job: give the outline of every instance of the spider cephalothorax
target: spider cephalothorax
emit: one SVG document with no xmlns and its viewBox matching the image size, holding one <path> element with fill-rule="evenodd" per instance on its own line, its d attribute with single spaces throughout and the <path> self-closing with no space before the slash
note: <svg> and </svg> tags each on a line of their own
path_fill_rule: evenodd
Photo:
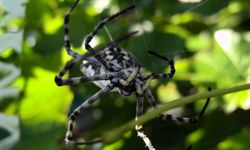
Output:
<svg viewBox="0 0 250 150">
<path fill-rule="evenodd" d="M 80 0 L 76 0 L 65 16 L 64 21 L 64 42 L 67 53 L 74 58 L 69 61 L 57 75 L 55 79 L 57 86 L 78 84 L 83 82 L 92 81 L 102 89 L 87 99 L 70 114 L 68 128 L 65 139 L 66 144 L 75 144 L 73 132 L 74 128 L 74 123 L 80 114 L 84 113 L 87 108 L 98 99 L 109 92 L 114 91 L 118 92 L 124 96 L 128 96 L 135 92 L 137 97 L 136 114 L 136 119 L 143 113 L 143 102 L 145 97 L 148 100 L 151 106 L 156 110 L 157 105 L 154 97 L 149 89 L 150 81 L 154 79 L 171 79 L 175 72 L 174 62 L 173 60 L 162 56 L 149 50 L 149 53 L 166 61 L 170 67 L 170 72 L 168 73 L 144 75 L 143 68 L 139 64 L 135 57 L 130 53 L 122 49 L 117 45 L 124 40 L 136 33 L 137 32 L 132 32 L 117 39 L 110 42 L 101 48 L 97 50 L 91 47 L 90 42 L 93 38 L 103 26 L 113 19 L 135 8 L 135 6 L 131 6 L 118 12 L 113 15 L 102 20 L 97 24 L 92 32 L 86 36 L 85 47 L 88 53 L 83 55 L 77 53 L 72 50 L 71 49 L 69 34 L 69 16 L 79 1 Z M 197 116 L 189 118 L 190 117 L 179 117 L 168 114 L 161 115 L 161 118 L 165 120 L 171 120 L 192 123 L 196 122 L 203 114 L 209 102 L 209 97 L 201 112 Z M 71 77 L 67 79 L 62 79 L 66 72 L 78 63 L 82 63 L 80 69 L 86 76 L 75 77 Z M 139 137 L 143 140 L 146 145 L 150 150 L 155 150 L 149 139 L 142 130 L 142 126 L 138 124 L 135 128 Z"/>
</svg>

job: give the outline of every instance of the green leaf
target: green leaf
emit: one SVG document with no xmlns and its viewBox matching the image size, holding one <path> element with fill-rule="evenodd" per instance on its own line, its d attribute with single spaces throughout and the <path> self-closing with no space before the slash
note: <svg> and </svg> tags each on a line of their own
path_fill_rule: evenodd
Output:
<svg viewBox="0 0 250 150">
<path fill-rule="evenodd" d="M 250 146 L 250 142 L 249 144 L 250 139 L 250 135 L 249 137 L 250 132 L 250 128 L 248 127 L 249 128 L 244 128 L 237 134 L 230 137 L 224 141 L 218 144 L 218 150 L 247 150 Z"/>
<path fill-rule="evenodd" d="M 234 31 L 227 29 L 223 29 L 215 32 L 214 36 L 215 40 L 211 40 L 211 45 L 207 44 L 203 45 L 203 51 L 197 54 L 195 57 L 194 65 L 197 72 L 195 74 L 192 79 L 193 81 L 206 82 L 211 82 L 216 81 L 216 85 L 220 88 L 224 88 L 232 85 L 233 84 L 241 84 L 247 82 L 250 76 L 249 65 L 250 64 L 249 51 L 248 49 L 250 45 L 249 42 L 249 33 L 238 33 Z M 250 107 L 248 98 L 250 97 L 249 92 L 245 91 L 233 95 L 229 95 L 224 98 L 226 102 L 223 106 L 227 112 L 231 112 L 238 108 L 249 109 Z"/>
<path fill-rule="evenodd" d="M 33 76 L 28 79 L 26 88 L 25 92 L 25 96 L 22 100 L 20 111 L 20 117 L 22 124 L 23 137 L 20 142 L 16 147 L 16 149 L 29 149 L 31 145 L 36 146 L 36 149 L 58 149 L 59 147 L 56 141 L 60 140 L 64 137 L 67 121 L 67 116 L 70 105 L 71 100 L 73 99 L 72 94 L 68 86 L 58 87 L 54 82 L 55 73 L 53 72 L 47 71 L 37 67 L 33 67 Z"/>
</svg>

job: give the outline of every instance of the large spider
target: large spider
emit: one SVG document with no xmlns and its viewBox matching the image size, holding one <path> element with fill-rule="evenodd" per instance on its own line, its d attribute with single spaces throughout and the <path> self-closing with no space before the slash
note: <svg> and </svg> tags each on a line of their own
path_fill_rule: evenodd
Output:
<svg viewBox="0 0 250 150">
<path fill-rule="evenodd" d="M 74 123 L 78 116 L 83 113 L 88 108 L 97 100 L 109 92 L 114 91 L 118 92 L 124 96 L 129 96 L 133 93 L 135 93 L 137 97 L 136 114 L 136 119 L 142 114 L 144 97 L 148 100 L 153 109 L 157 109 L 157 104 L 154 97 L 149 89 L 150 81 L 154 79 L 171 79 L 175 73 L 174 61 L 172 59 L 166 58 L 150 50 L 149 53 L 166 61 L 170 67 L 170 72 L 168 73 L 144 75 L 143 69 L 133 55 L 117 46 L 119 43 L 137 32 L 132 32 L 115 40 L 108 43 L 100 49 L 96 50 L 90 45 L 90 42 L 93 38 L 104 25 L 115 18 L 135 8 L 135 6 L 131 6 L 116 13 L 111 16 L 104 19 L 99 22 L 91 33 L 87 35 L 85 42 L 85 47 L 88 53 L 82 55 L 75 52 L 71 49 L 69 34 L 69 16 L 80 0 L 76 0 L 67 13 L 64 18 L 64 45 L 68 54 L 74 58 L 67 62 L 63 69 L 59 72 L 55 78 L 55 81 L 58 86 L 78 84 L 83 82 L 92 81 L 102 89 L 87 99 L 70 114 L 67 132 L 65 138 L 66 144 L 76 144 L 73 137 Z M 171 120 L 189 123 L 197 122 L 204 112 L 208 104 L 210 99 L 208 98 L 201 112 L 196 117 L 179 117 L 168 114 L 162 114 L 160 117 L 165 120 Z M 66 72 L 78 63 L 82 63 L 80 69 L 86 76 L 72 77 L 66 79 L 62 79 Z M 143 140 L 147 147 L 151 150 L 155 149 L 148 138 L 144 133 L 141 125 L 137 125 L 135 128 L 139 137 Z"/>
</svg>

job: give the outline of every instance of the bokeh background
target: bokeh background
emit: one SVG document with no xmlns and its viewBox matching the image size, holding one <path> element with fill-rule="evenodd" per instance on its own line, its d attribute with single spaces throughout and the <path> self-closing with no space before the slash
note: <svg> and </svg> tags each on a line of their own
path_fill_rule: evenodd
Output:
<svg viewBox="0 0 250 150">
<path fill-rule="evenodd" d="M 163 61 L 148 54 L 147 50 L 152 50 L 164 56 L 174 58 L 176 65 L 176 74 L 172 80 L 159 80 L 152 82 L 150 87 L 159 104 L 166 103 L 175 99 L 189 95 L 206 91 L 208 86 L 217 89 L 231 87 L 249 82 L 250 78 L 250 1 L 241 0 L 125 0 L 81 0 L 72 15 L 70 23 L 70 36 L 74 50 L 82 54 L 86 52 L 83 45 L 84 38 L 94 27 L 98 21 L 116 12 L 121 9 L 133 4 L 137 6 L 135 10 L 110 22 L 94 39 L 91 44 L 97 48 L 110 41 L 109 33 L 113 39 L 135 30 L 140 31 L 137 35 L 121 43 L 120 46 L 134 54 L 148 73 L 168 72 L 168 65 Z M 66 53 L 63 44 L 63 16 L 75 0 L 0 0 L 0 150 L 54 150 L 69 149 L 63 145 L 63 139 L 66 131 L 68 114 L 87 98 L 100 89 L 91 83 L 84 83 L 80 85 L 57 87 L 53 80 L 57 73 L 70 58 Z M 191 145 L 193 150 L 247 150 L 250 146 L 250 91 L 243 91 L 213 98 L 203 118 L 197 124 L 185 124 L 168 121 L 162 121 L 157 118 L 144 125 L 145 131 L 157 149 L 162 150 L 184 150 Z M 83 115 L 78 123 L 78 136 L 87 139 L 93 139 L 105 131 L 116 128 L 133 119 L 135 115 L 136 96 L 124 97 L 116 93 L 110 93 L 99 101 Z M 135 131 L 131 130 L 115 142 L 111 144 L 103 144 L 102 149 L 109 150 L 146 149 L 143 142 L 137 137 Z M 205 101 L 198 102 L 174 109 L 170 112 L 178 115 L 192 116 L 200 111 Z M 81 76 L 78 65 L 67 76 Z M 75 149 L 100 149 L 100 145 L 75 147 Z M 151 110 L 147 102 L 145 102 L 146 112 Z"/>
</svg>

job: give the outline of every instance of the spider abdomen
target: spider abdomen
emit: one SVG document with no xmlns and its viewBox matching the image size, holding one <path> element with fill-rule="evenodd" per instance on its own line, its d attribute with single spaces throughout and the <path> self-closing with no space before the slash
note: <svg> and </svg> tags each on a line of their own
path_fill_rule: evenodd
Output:
<svg viewBox="0 0 250 150">
<path fill-rule="evenodd" d="M 130 53 L 118 47 L 110 47 L 112 48 L 107 48 L 103 50 L 98 53 L 99 56 L 104 59 L 108 66 L 112 66 L 113 71 L 119 71 L 125 69 L 134 68 L 138 66 L 139 66 L 138 62 L 134 56 Z"/>
<path fill-rule="evenodd" d="M 80 68 L 81 72 L 83 72 L 86 76 L 87 77 L 95 76 L 96 75 L 107 74 L 108 72 L 101 63 L 97 61 L 94 57 L 89 57 L 89 60 L 86 61 L 84 60 Z M 109 80 L 96 80 L 98 81 L 93 81 L 94 84 L 101 88 L 103 88 L 107 86 L 107 85 L 111 83 L 110 82 Z"/>
</svg>

